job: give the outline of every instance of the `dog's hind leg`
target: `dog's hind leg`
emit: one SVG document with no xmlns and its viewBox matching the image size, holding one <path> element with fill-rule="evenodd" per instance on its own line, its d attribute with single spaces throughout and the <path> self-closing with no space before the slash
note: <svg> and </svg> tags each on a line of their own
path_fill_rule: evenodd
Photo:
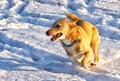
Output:
<svg viewBox="0 0 120 81">
<path fill-rule="evenodd" d="M 100 39 L 97 29 L 96 28 L 93 30 L 93 34 L 92 39 L 90 44 L 94 54 L 94 63 L 91 63 L 92 66 L 96 65 L 99 61 L 99 59 L 98 52 Z"/>
</svg>

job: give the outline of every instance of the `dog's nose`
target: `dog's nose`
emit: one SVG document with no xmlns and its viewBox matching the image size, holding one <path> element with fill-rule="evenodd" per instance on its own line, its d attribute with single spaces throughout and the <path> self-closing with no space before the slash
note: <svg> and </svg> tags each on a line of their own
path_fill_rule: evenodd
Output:
<svg viewBox="0 0 120 81">
<path fill-rule="evenodd" d="M 49 36 L 49 31 L 48 32 L 47 30 L 46 35 Z"/>
</svg>

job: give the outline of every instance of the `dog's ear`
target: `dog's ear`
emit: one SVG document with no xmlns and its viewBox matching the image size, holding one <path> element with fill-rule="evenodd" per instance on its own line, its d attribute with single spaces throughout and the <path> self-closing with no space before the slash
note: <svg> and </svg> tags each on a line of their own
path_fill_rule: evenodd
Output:
<svg viewBox="0 0 120 81">
<path fill-rule="evenodd" d="M 61 10 L 64 12 L 68 19 L 73 21 L 80 20 L 80 18 L 76 15 L 70 12 L 69 13 L 69 9 L 68 11 L 65 7 L 61 7 Z"/>
<path fill-rule="evenodd" d="M 63 20 L 67 20 L 67 18 L 63 18 Z"/>
<path fill-rule="evenodd" d="M 83 23 L 83 21 L 81 20 L 79 20 L 75 22 L 76 25 L 81 26 Z"/>
</svg>

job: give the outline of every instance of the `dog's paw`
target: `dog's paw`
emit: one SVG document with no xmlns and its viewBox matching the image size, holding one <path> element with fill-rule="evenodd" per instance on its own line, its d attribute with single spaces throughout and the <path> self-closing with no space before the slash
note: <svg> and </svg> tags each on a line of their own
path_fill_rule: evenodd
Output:
<svg viewBox="0 0 120 81">
<path fill-rule="evenodd" d="M 91 66 L 88 66 L 84 68 L 90 71 L 92 71 L 92 67 Z"/>
</svg>

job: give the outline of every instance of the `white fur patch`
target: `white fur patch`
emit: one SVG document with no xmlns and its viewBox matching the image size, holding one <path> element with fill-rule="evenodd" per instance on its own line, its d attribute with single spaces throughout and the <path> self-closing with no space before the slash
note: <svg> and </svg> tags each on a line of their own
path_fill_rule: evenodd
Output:
<svg viewBox="0 0 120 81">
<path fill-rule="evenodd" d="M 68 45 L 72 43 L 67 39 L 63 39 L 65 40 L 61 40 L 67 45 Z"/>
</svg>

